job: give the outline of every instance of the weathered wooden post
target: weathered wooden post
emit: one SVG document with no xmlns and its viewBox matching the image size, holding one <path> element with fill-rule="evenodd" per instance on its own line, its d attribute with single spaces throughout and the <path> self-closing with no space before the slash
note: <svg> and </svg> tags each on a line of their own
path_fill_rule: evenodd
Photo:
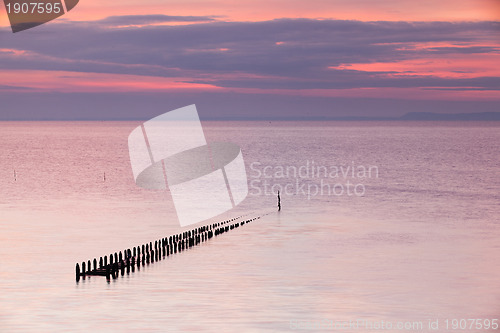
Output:
<svg viewBox="0 0 500 333">
<path fill-rule="evenodd" d="M 281 211 L 281 202 L 280 198 L 280 194 L 279 190 L 277 196 L 278 204 L 277 202 L 278 210 L 279 211 Z"/>
<path fill-rule="evenodd" d="M 76 281 L 79 282 L 80 278 L 80 267 L 78 263 L 77 262 L 75 270 L 76 276 Z"/>
<path fill-rule="evenodd" d="M 86 270 L 85 262 L 82 262 L 82 274 L 85 278 Z"/>
<path fill-rule="evenodd" d="M 118 276 L 118 263 L 116 260 L 113 265 L 113 279 L 116 279 Z"/>
<path fill-rule="evenodd" d="M 98 266 L 97 268 L 97 262 L 96 258 L 94 258 L 93 263 L 94 270 L 97 270 Z"/>
</svg>

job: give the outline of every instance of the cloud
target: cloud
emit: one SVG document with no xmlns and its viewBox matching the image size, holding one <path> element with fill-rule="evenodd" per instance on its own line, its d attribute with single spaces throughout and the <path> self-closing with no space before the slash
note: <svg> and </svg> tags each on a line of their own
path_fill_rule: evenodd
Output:
<svg viewBox="0 0 500 333">
<path fill-rule="evenodd" d="M 436 55 L 442 58 L 458 54 L 466 61 L 477 62 L 476 56 L 494 56 L 498 53 L 497 38 L 500 22 L 373 22 L 301 19 L 283 19 L 260 22 L 226 22 L 214 21 L 213 17 L 180 17 L 160 15 L 117 16 L 94 22 L 63 22 L 45 25 L 35 30 L 16 35 L 1 30 L 3 48 L 23 51 L 19 53 L 0 52 L 0 68 L 50 70 L 123 74 L 150 76 L 191 78 L 185 82 L 204 83 L 227 88 L 276 89 L 337 89 L 393 87 L 451 88 L 498 89 L 499 79 L 495 73 L 482 73 L 474 77 L 447 77 L 436 71 L 432 74 L 408 70 L 356 70 L 339 67 L 346 64 L 393 63 Z M 206 20 L 211 22 L 174 26 L 129 26 L 180 20 L 187 22 Z M 469 70 L 463 65 L 453 65 L 449 72 L 457 73 Z M 123 28 L 108 28 L 107 24 L 128 26 Z M 452 46 L 434 46 L 440 43 Z"/>
<path fill-rule="evenodd" d="M 486 77 L 455 79 L 449 79 L 429 76 L 427 77 L 420 77 L 416 75 L 401 77 L 379 77 L 375 75 L 380 73 L 360 72 L 357 74 L 347 74 L 342 71 L 338 71 L 339 75 L 333 75 L 332 79 L 328 80 L 302 81 L 297 80 L 293 81 L 285 79 L 270 79 L 262 81 L 253 79 L 243 80 L 218 80 L 216 85 L 222 87 L 254 88 L 267 89 L 341 89 L 364 88 L 388 88 L 392 87 L 403 88 L 426 87 L 438 88 L 449 87 L 461 87 L 461 90 L 477 90 L 500 90 L 500 77 Z M 213 83 L 213 81 L 206 80 L 189 81 L 192 83 L 203 84 Z"/>
<path fill-rule="evenodd" d="M 212 93 L 171 92 L 153 93 L 136 92 L 132 93 L 42 93 L 38 92 L 28 93 L 0 92 L 1 108 L 0 119 L 7 120 L 146 120 L 168 111 L 193 103 L 197 104 L 201 120 L 224 119 L 244 120 L 249 119 L 259 120 L 274 119 L 316 119 L 332 117 L 359 116 L 399 116 L 408 112 L 417 112 L 422 111 L 442 113 L 489 112 L 498 111 L 498 101 L 405 100 L 401 99 L 326 97 L 292 95 L 285 97 L 273 94 L 225 93 L 216 92 Z"/>
<path fill-rule="evenodd" d="M 177 16 L 161 15 L 158 14 L 154 15 L 135 15 L 113 16 L 108 17 L 100 20 L 94 21 L 94 23 L 113 26 L 123 26 L 144 25 L 161 23 L 172 22 L 209 22 L 217 20 L 212 16 Z"/>
<path fill-rule="evenodd" d="M 30 91 L 34 89 L 27 87 L 23 87 L 7 85 L 0 85 L 0 91 Z"/>
<path fill-rule="evenodd" d="M 448 54 L 458 53 L 467 54 L 471 54 L 478 53 L 476 54 L 493 53 L 499 53 L 500 51 L 500 47 L 472 46 L 474 47 L 462 47 L 456 46 L 458 47 L 431 47 L 427 49 L 428 51 L 433 53 Z"/>
</svg>

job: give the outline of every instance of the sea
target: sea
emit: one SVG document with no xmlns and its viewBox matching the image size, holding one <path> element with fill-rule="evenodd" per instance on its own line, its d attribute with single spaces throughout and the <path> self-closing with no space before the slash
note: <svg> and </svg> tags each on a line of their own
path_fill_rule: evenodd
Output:
<svg viewBox="0 0 500 333">
<path fill-rule="evenodd" d="M 170 190 L 148 190 L 135 185 L 129 157 L 128 136 L 141 121 L 105 122 L 0 122 L 0 332 L 287 332 L 291 331 L 392 332 L 492 332 L 500 319 L 500 122 L 396 122 L 202 121 L 207 142 L 233 142 L 241 148 L 249 190 L 245 200 L 225 213 L 191 226 L 180 227 Z M 239 217 L 243 219 L 260 218 L 199 245 L 109 281 L 99 275 L 75 280 L 75 265 L 197 227 Z M 280 191 L 281 211 L 277 210 L 277 191 Z"/>
</svg>

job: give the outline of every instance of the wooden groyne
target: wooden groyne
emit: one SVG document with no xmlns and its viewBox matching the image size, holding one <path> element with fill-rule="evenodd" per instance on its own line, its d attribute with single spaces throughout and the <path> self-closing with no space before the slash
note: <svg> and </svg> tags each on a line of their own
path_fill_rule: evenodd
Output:
<svg viewBox="0 0 500 333">
<path fill-rule="evenodd" d="M 105 276 L 107 280 L 115 279 L 120 275 L 128 274 L 143 266 L 159 261 L 169 256 L 186 250 L 222 234 L 251 222 L 261 218 L 259 216 L 251 219 L 235 222 L 243 216 L 240 216 L 229 220 L 199 227 L 144 244 L 118 252 L 102 257 L 82 262 L 81 265 L 77 262 L 75 270 L 77 283 L 81 278 L 85 279 L 86 276 Z"/>
</svg>

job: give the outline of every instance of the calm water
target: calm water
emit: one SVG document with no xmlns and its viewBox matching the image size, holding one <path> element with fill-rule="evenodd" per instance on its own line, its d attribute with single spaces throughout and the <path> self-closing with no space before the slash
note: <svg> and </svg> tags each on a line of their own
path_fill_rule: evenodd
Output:
<svg viewBox="0 0 500 333">
<path fill-rule="evenodd" d="M 499 125 L 479 123 L 391 123 L 333 122 L 329 123 L 203 122 L 208 141 L 232 141 L 242 146 L 251 193 L 242 204 L 226 215 L 206 221 L 210 223 L 241 214 L 256 216 L 275 210 L 276 198 L 272 191 L 281 189 L 283 210 L 184 252 L 108 283 L 104 278 L 94 277 L 75 283 L 74 263 L 112 253 L 185 230 L 179 227 L 169 192 L 144 190 L 135 186 L 128 159 L 127 136 L 140 123 L 130 122 L 0 122 L 1 157 L 0 162 L 0 332 L 62 332 L 91 330 L 97 332 L 168 332 L 191 331 L 237 332 L 279 332 L 323 321 L 422 322 L 426 332 L 429 319 L 439 319 L 439 331 L 445 331 L 445 318 L 500 318 L 500 204 Z M 357 331 L 370 331 L 361 327 Z"/>
</svg>

